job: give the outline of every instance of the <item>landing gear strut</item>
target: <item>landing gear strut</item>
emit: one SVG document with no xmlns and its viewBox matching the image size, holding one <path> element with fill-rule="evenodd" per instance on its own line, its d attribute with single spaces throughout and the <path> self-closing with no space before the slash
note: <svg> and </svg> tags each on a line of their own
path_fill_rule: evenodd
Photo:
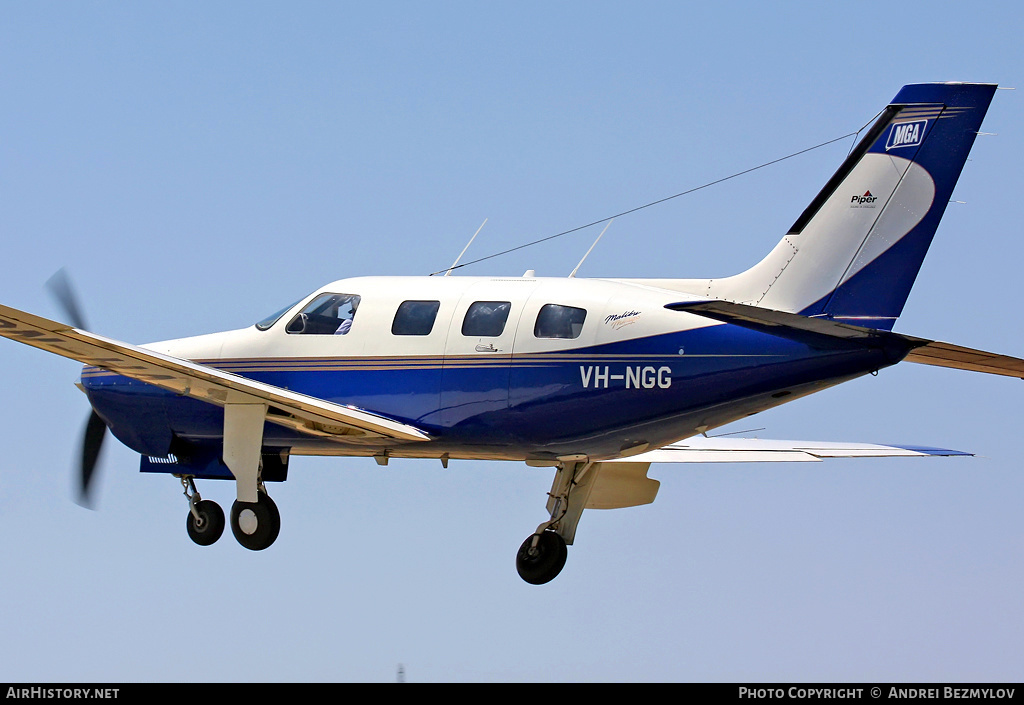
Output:
<svg viewBox="0 0 1024 705">
<path fill-rule="evenodd" d="M 261 454 L 263 431 L 267 410 L 267 404 L 251 403 L 227 403 L 224 408 L 224 440 L 223 461 L 236 480 L 236 500 L 232 506 L 230 523 L 234 536 L 243 547 L 254 551 L 266 549 L 275 542 L 280 530 L 280 514 L 276 505 L 267 494 L 261 478 L 262 468 Z"/>
<path fill-rule="evenodd" d="M 223 510 L 216 502 L 202 499 L 196 488 L 192 476 L 180 477 L 184 489 L 184 494 L 189 500 L 189 512 L 187 516 L 187 531 L 190 538 L 197 544 L 203 546 L 209 546 L 216 542 L 222 534 L 225 527 L 225 516 Z"/>
</svg>

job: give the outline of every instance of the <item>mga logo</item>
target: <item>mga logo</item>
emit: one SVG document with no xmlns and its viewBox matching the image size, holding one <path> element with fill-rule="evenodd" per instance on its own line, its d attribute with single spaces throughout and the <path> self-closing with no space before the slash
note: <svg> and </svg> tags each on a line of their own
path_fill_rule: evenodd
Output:
<svg viewBox="0 0 1024 705">
<path fill-rule="evenodd" d="M 892 125 L 886 144 L 886 150 L 898 148 L 918 146 L 922 143 L 928 120 L 920 120 L 913 122 L 896 124 Z"/>
</svg>

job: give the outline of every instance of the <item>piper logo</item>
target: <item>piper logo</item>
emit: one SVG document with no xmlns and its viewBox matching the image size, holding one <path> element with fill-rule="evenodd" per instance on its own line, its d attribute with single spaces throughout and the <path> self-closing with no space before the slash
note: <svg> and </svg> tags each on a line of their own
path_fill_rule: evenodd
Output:
<svg viewBox="0 0 1024 705">
<path fill-rule="evenodd" d="M 928 120 L 920 120 L 912 122 L 896 124 L 892 125 L 886 144 L 886 150 L 898 148 L 918 146 L 922 143 Z"/>
<path fill-rule="evenodd" d="M 877 201 L 877 197 L 872 195 L 870 191 L 866 191 L 864 195 L 860 196 L 854 195 L 851 199 L 851 207 L 871 207 Z"/>
</svg>

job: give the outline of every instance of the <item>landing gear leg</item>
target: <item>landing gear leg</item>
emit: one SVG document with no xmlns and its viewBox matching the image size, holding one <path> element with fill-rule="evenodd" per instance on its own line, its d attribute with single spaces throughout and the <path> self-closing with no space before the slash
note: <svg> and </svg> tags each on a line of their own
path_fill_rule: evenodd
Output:
<svg viewBox="0 0 1024 705">
<path fill-rule="evenodd" d="M 536 532 L 524 541 L 516 556 L 517 571 L 524 581 L 536 585 L 544 584 L 554 579 L 564 567 L 567 557 L 567 545 L 572 543 L 577 525 L 590 493 L 596 473 L 590 470 L 601 467 L 598 463 L 585 462 L 568 462 L 559 466 L 554 479 L 547 506 L 551 518 L 537 527 Z"/>
<path fill-rule="evenodd" d="M 224 461 L 236 480 L 236 501 L 232 504 L 231 517 L 232 533 L 242 546 L 251 550 L 263 550 L 275 542 L 280 530 L 280 514 L 275 504 L 267 494 L 260 477 L 263 430 L 267 409 L 266 404 L 249 404 L 229 403 L 224 406 Z"/>
<path fill-rule="evenodd" d="M 196 489 L 193 476 L 180 476 L 185 495 L 189 501 L 189 512 L 187 516 L 187 532 L 190 538 L 197 544 L 203 546 L 211 545 L 219 539 L 225 527 L 225 516 L 223 511 L 217 503 L 210 500 L 203 500 Z"/>
</svg>

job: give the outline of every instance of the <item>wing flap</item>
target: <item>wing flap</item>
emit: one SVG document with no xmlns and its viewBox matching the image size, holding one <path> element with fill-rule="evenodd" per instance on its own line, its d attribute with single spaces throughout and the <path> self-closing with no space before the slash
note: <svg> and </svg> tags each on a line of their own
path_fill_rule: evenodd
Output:
<svg viewBox="0 0 1024 705">
<path fill-rule="evenodd" d="M 358 408 L 338 404 L 249 379 L 241 376 L 104 337 L 0 304 L 0 336 L 14 340 L 180 394 L 218 405 L 264 403 L 269 406 L 267 420 L 315 435 L 368 435 L 408 441 L 427 441 L 430 437 L 419 429 Z"/>
</svg>

